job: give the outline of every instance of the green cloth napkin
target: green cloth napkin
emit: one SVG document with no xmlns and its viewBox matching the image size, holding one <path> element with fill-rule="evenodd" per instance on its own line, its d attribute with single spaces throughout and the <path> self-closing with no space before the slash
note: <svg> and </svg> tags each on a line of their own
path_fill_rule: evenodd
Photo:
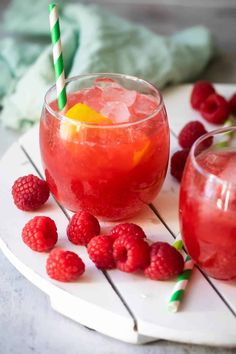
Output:
<svg viewBox="0 0 236 354">
<path fill-rule="evenodd" d="M 188 29 L 168 37 L 158 35 L 143 27 L 108 13 L 104 8 L 94 5 L 70 4 L 60 3 L 60 14 L 63 51 L 66 75 L 70 76 L 92 72 L 118 72 L 138 76 L 156 84 L 161 88 L 168 84 L 175 84 L 197 78 L 214 54 L 212 37 L 208 30 L 201 26 Z M 0 117 L 6 126 L 18 129 L 26 127 L 39 119 L 46 90 L 54 83 L 54 78 L 47 9 L 48 0 L 35 0 L 33 4 L 31 0 L 15 0 L 6 15 L 2 26 L 5 32 L 17 33 L 18 38 L 0 40 L 0 69 L 3 74 L 0 85 L 0 102 L 3 107 Z"/>
</svg>

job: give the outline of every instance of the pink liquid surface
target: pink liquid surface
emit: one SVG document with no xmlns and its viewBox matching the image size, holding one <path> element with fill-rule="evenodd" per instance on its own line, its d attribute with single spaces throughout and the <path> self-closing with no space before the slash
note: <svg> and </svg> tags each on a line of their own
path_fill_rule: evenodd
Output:
<svg viewBox="0 0 236 354">
<path fill-rule="evenodd" d="M 236 170 L 236 152 L 228 151 L 205 151 L 197 157 L 198 164 L 207 171 L 220 178 L 220 180 L 208 175 L 203 175 L 196 171 L 190 160 L 189 162 L 181 184 L 180 203 L 180 216 L 182 236 L 187 249 L 190 255 L 197 264 L 209 275 L 218 279 L 231 279 L 236 277 L 236 186 L 235 182 Z M 228 183 L 222 181 L 227 181 Z"/>
<path fill-rule="evenodd" d="M 158 106 L 159 102 L 151 96 L 140 94 L 133 90 L 126 90 L 115 83 L 111 82 L 73 93 L 68 94 L 68 109 L 78 102 L 84 103 L 112 120 L 114 124 L 121 122 L 120 126 L 105 127 L 99 126 L 82 126 L 73 137 L 68 138 L 61 135 L 61 121 L 55 118 L 45 109 L 42 115 L 40 130 L 40 139 L 41 153 L 46 177 L 52 191 L 57 199 L 67 208 L 75 212 L 82 209 L 105 219 L 113 220 L 126 218 L 135 214 L 146 204 L 153 200 L 162 186 L 166 173 L 169 154 L 169 131 L 166 112 L 163 106 L 149 121 L 139 121 L 151 114 Z M 56 110 L 57 104 L 54 100 L 50 105 Z M 129 122 L 140 122 L 131 126 L 126 124 Z"/>
</svg>

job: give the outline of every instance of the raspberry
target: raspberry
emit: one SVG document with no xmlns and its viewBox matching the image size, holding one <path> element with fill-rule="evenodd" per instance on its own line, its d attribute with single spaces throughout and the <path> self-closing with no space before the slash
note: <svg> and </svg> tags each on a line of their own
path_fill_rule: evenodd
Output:
<svg viewBox="0 0 236 354">
<path fill-rule="evenodd" d="M 197 81 L 193 87 L 193 88 L 190 99 L 191 105 L 194 109 L 199 110 L 201 105 L 210 95 L 215 93 L 215 90 L 211 83 L 207 81 Z"/>
<path fill-rule="evenodd" d="M 150 263 L 148 267 L 144 271 L 145 275 L 150 278 L 154 280 L 168 280 L 175 276 L 179 275 L 183 270 L 184 265 L 184 261 L 182 255 L 173 247 L 167 243 L 163 242 L 157 242 L 152 244 L 150 252 Z"/>
<path fill-rule="evenodd" d="M 85 266 L 83 262 L 79 256 L 75 253 L 70 251 L 65 251 L 58 248 L 54 248 L 50 253 L 46 263 L 46 269 L 49 276 L 53 279 L 64 282 L 68 282 L 72 281 L 77 280 L 77 278 L 83 274 L 85 270 Z"/>
<path fill-rule="evenodd" d="M 125 272 L 133 272 L 139 269 L 143 269 L 148 264 L 149 260 L 149 245 L 144 239 L 137 236 L 129 235 L 125 235 L 118 237 L 115 241 L 113 245 L 113 254 L 115 262 L 118 269 Z"/>
<path fill-rule="evenodd" d="M 236 93 L 230 98 L 229 102 L 230 110 L 233 115 L 236 116 Z"/>
<path fill-rule="evenodd" d="M 57 229 L 54 221 L 48 217 L 44 216 L 37 216 L 27 222 L 22 231 L 22 238 L 25 244 L 35 251 L 40 252 L 45 252 L 53 248 L 56 243 L 58 238 Z"/>
<path fill-rule="evenodd" d="M 115 268 L 115 265 L 113 255 L 113 243 L 112 238 L 108 235 L 100 235 L 91 239 L 89 243 L 88 242 L 87 250 L 90 258 L 95 264 L 99 269 L 110 269 Z"/>
<path fill-rule="evenodd" d="M 183 127 L 179 135 L 178 141 L 180 146 L 185 149 L 190 149 L 193 144 L 198 138 L 208 132 L 206 130 L 205 128 L 201 122 L 197 121 L 191 121 Z"/>
<path fill-rule="evenodd" d="M 100 226 L 98 221 L 94 216 L 89 213 L 85 211 L 79 211 L 78 213 L 74 214 L 70 221 L 68 226 L 67 229 L 67 235 L 69 240 L 73 243 L 77 245 L 87 245 L 88 243 L 94 236 L 99 235 L 100 231 Z"/>
<path fill-rule="evenodd" d="M 16 206 L 20 209 L 26 211 L 32 211 L 37 209 L 43 205 L 47 201 L 49 197 L 49 189 L 47 183 L 36 176 L 31 174 L 26 176 L 21 177 L 16 180 L 13 185 L 12 190 L 13 199 Z"/>
<path fill-rule="evenodd" d="M 185 165 L 188 157 L 189 151 L 189 149 L 183 149 L 185 150 L 180 150 L 175 152 L 172 156 L 171 158 L 171 162 L 170 171 L 172 176 L 174 177 L 179 181 L 181 181 Z"/>
<path fill-rule="evenodd" d="M 215 124 L 223 124 L 228 117 L 230 113 L 230 108 L 228 103 L 223 96 L 216 94 L 212 94 L 203 102 L 200 108 L 200 110 L 202 117 L 206 119 L 209 122 Z"/>
<path fill-rule="evenodd" d="M 119 224 L 112 228 L 111 232 L 110 234 L 114 241 L 119 237 L 125 235 L 131 235 L 136 236 L 142 238 L 146 238 L 146 236 L 144 232 L 141 227 L 135 224 L 131 223 L 122 223 L 124 224 Z"/>
</svg>

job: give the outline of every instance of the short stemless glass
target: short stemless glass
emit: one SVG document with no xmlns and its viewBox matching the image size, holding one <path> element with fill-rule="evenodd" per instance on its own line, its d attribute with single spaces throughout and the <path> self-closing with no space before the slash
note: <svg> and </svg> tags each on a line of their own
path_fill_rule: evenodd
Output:
<svg viewBox="0 0 236 354">
<path fill-rule="evenodd" d="M 58 112 L 55 85 L 47 92 L 42 113 L 40 127 L 40 148 L 46 179 L 54 196 L 62 205 L 72 211 L 76 212 L 82 209 L 106 220 L 117 220 L 130 217 L 137 213 L 144 205 L 150 203 L 157 195 L 163 183 L 166 173 L 169 155 L 169 130 L 166 112 L 161 95 L 157 89 L 149 83 L 137 78 L 119 74 L 93 74 L 79 76 L 66 80 L 66 86 L 68 99 L 67 110 L 80 101 L 81 92 L 87 95 L 85 103 L 97 111 L 100 111 L 102 103 L 99 96 L 108 83 L 115 82 L 132 92 L 126 101 L 130 99 L 135 95 L 139 109 L 139 115 L 132 121 L 132 106 L 129 107 L 130 118 L 128 122 L 105 125 L 86 123 L 71 119 Z M 146 94 L 153 109 L 146 107 L 141 94 Z M 116 107 L 120 109 L 124 106 L 121 101 Z M 110 94 L 106 87 L 106 95 Z M 148 108 L 150 113 L 146 114 Z"/>
<path fill-rule="evenodd" d="M 207 134 L 197 140 L 191 149 L 181 184 L 180 199 L 180 218 L 181 230 L 184 243 L 188 252 L 193 259 L 208 275 L 218 279 L 224 279 L 224 280 L 236 278 L 236 126 L 233 127 L 220 129 Z"/>
</svg>

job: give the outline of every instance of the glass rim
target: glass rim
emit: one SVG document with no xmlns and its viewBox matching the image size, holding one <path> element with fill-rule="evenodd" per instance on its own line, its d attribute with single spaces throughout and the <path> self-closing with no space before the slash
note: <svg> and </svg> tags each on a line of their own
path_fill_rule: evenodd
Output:
<svg viewBox="0 0 236 354">
<path fill-rule="evenodd" d="M 134 122 L 129 122 L 109 124 L 103 124 L 105 125 L 80 122 L 67 117 L 63 114 L 58 111 L 56 111 L 50 107 L 50 104 L 47 99 L 49 95 L 52 91 L 56 91 L 56 84 L 52 85 L 47 91 L 44 97 L 44 106 L 49 113 L 57 119 L 63 122 L 68 122 L 74 125 L 81 125 L 85 127 L 94 128 L 102 128 L 106 129 L 123 128 L 138 125 L 149 120 L 153 118 L 162 110 L 164 105 L 162 96 L 158 88 L 153 84 L 143 79 L 137 78 L 139 77 L 118 73 L 110 73 L 100 72 L 102 73 L 97 73 L 83 74 L 71 77 L 66 79 L 65 82 L 67 84 L 74 81 L 85 78 L 95 78 L 100 76 L 110 78 L 110 77 L 127 79 L 133 81 L 137 81 L 143 83 L 148 87 L 154 90 L 157 98 L 159 98 L 159 103 L 156 109 L 150 114 L 146 116 L 146 117 Z"/>
<path fill-rule="evenodd" d="M 213 173 L 209 172 L 197 162 L 197 160 L 195 156 L 195 151 L 197 147 L 200 143 L 206 139 L 216 135 L 221 134 L 228 132 L 232 130 L 236 132 L 236 125 L 231 125 L 233 126 L 224 127 L 216 129 L 204 134 L 195 141 L 191 148 L 189 156 L 194 167 L 198 172 L 204 176 L 209 178 L 210 177 L 215 180 L 219 183 L 236 188 L 236 183 L 230 182 L 229 181 L 218 176 Z M 236 148 L 235 151 L 236 153 Z"/>
</svg>

